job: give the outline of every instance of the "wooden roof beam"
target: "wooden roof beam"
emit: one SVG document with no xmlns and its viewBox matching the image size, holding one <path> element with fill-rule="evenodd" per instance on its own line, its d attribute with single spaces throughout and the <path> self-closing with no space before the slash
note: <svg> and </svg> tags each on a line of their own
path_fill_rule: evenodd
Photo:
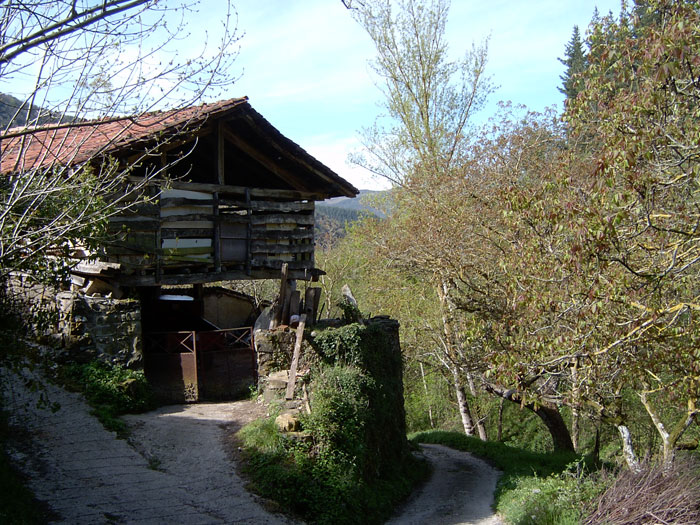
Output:
<svg viewBox="0 0 700 525">
<path fill-rule="evenodd" d="M 253 146 L 243 140 L 224 126 L 223 128 L 225 138 L 242 152 L 247 155 L 260 165 L 285 182 L 289 184 L 294 188 L 301 191 L 311 191 L 310 188 L 303 183 L 298 176 L 274 162 L 266 155 L 258 150 Z"/>
</svg>

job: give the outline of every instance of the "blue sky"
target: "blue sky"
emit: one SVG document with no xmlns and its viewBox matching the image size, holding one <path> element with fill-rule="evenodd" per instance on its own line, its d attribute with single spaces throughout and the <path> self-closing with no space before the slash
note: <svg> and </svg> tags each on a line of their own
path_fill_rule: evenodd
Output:
<svg viewBox="0 0 700 525">
<path fill-rule="evenodd" d="M 379 111 L 380 96 L 367 62 L 375 56 L 371 41 L 338 0 L 234 0 L 239 18 L 239 30 L 245 33 L 236 65 L 242 69 L 242 77 L 230 90 L 230 96 L 249 95 L 251 105 L 283 133 L 359 188 L 378 188 L 388 186 L 385 182 L 371 179 L 363 170 L 347 166 L 347 154 L 358 148 L 358 129 L 371 125 Z M 596 5 L 602 14 L 619 12 L 620 0 L 493 0 L 489 1 L 453 0 L 447 28 L 447 37 L 451 53 L 458 57 L 474 42 L 490 36 L 488 72 L 499 87 L 477 119 L 485 120 L 493 113 L 499 100 L 509 100 L 536 110 L 556 104 L 561 106 L 562 97 L 558 90 L 563 67 L 557 58 L 562 56 L 574 25 L 578 23 L 583 35 Z"/>
<path fill-rule="evenodd" d="M 284 134 L 360 189 L 388 188 L 388 182 L 372 179 L 368 173 L 347 163 L 348 154 L 359 149 L 358 131 L 371 125 L 379 111 L 381 95 L 376 86 L 368 63 L 374 56 L 373 43 L 339 0 L 230 0 L 238 13 L 239 55 L 232 67 L 241 79 L 206 101 L 248 95 L 252 106 Z M 562 57 L 574 25 L 579 25 L 583 35 L 596 5 L 601 14 L 619 12 L 620 0 L 453 0 L 446 31 L 450 52 L 454 58 L 460 57 L 475 42 L 490 38 L 487 72 L 499 88 L 475 120 L 484 121 L 493 114 L 500 100 L 526 105 L 532 111 L 562 103 L 562 96 L 557 89 L 564 67 L 556 58 Z M 226 3 L 219 0 L 201 0 L 198 12 L 188 16 L 189 32 L 173 43 L 172 55 L 150 57 L 154 63 L 175 57 L 183 60 L 200 49 L 205 40 L 215 43 L 217 31 L 226 12 Z M 29 75 L 29 86 L 22 84 L 20 77 L 1 80 L 0 90 L 19 96 L 32 88 L 34 79 Z"/>
</svg>

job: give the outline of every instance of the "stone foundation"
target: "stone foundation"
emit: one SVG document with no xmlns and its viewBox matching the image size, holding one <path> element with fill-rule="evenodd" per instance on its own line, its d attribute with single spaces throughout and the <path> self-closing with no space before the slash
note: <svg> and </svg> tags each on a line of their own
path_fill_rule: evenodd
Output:
<svg viewBox="0 0 700 525">
<path fill-rule="evenodd" d="M 95 296 L 87 296 L 73 292 L 62 292 L 57 295 L 60 315 L 59 326 L 64 348 L 64 359 L 80 362 L 86 362 L 97 358 L 115 364 L 133 368 L 142 366 L 141 312 L 140 303 L 135 299 L 117 299 Z"/>
</svg>

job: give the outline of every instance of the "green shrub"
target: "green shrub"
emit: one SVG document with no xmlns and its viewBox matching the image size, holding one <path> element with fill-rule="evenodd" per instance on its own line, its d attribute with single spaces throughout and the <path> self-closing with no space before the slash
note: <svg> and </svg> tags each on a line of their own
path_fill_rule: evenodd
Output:
<svg viewBox="0 0 700 525">
<path fill-rule="evenodd" d="M 312 385 L 312 413 L 303 418 L 303 426 L 313 437 L 317 455 L 317 461 L 328 462 L 330 469 L 337 470 L 358 471 L 367 459 L 366 440 L 366 428 L 370 417 L 368 391 L 374 387 L 375 382 L 356 368 L 342 365 L 322 367 L 315 375 Z"/>
<path fill-rule="evenodd" d="M 358 523 L 380 523 L 390 516 L 396 504 L 409 495 L 414 485 L 426 477 L 428 466 L 412 457 L 408 452 L 404 421 L 401 355 L 381 326 L 355 323 L 338 328 L 317 329 L 311 344 L 316 354 L 311 376 L 311 414 L 301 418 L 306 438 L 291 438 L 279 433 L 272 420 L 249 424 L 237 434 L 243 442 L 248 473 L 253 489 L 313 523 L 353 524 Z"/>
<path fill-rule="evenodd" d="M 275 421 L 271 418 L 250 423 L 240 430 L 237 435 L 242 444 L 244 452 L 244 472 L 250 479 L 250 486 L 257 493 L 278 503 L 280 507 L 301 517 L 308 523 L 349 525 L 383 523 L 391 514 L 396 504 L 408 496 L 414 486 L 424 480 L 430 471 L 428 465 L 409 456 L 391 475 L 383 478 L 365 481 L 350 467 L 346 457 L 336 462 L 332 450 L 320 455 L 316 454 L 312 443 L 288 438 L 278 430 Z"/>
<path fill-rule="evenodd" d="M 117 417 L 122 414 L 143 412 L 156 407 L 155 398 L 143 372 L 105 363 L 100 361 L 95 361 L 85 364 L 73 364 L 65 366 L 59 373 L 59 377 L 68 387 L 72 387 L 82 393 L 93 408 L 93 413 L 107 429 L 121 433 L 125 431 L 126 425 Z"/>
</svg>

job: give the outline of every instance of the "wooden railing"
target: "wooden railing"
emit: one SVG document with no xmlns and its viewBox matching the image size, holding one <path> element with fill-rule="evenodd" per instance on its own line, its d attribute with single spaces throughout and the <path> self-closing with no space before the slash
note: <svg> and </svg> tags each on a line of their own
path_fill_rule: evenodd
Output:
<svg viewBox="0 0 700 525">
<path fill-rule="evenodd" d="M 252 348 L 252 327 L 235 328 L 206 331 L 185 331 L 153 332 L 145 334 L 145 351 L 149 353 L 193 353 L 225 350 L 237 347 Z"/>
<path fill-rule="evenodd" d="M 266 190 L 245 190 L 243 194 L 233 193 L 225 186 L 221 186 L 219 191 L 201 191 L 200 185 L 192 184 L 198 191 L 189 190 L 183 183 L 180 189 L 164 189 L 149 203 L 136 205 L 128 212 L 110 219 L 109 228 L 116 238 L 106 248 L 111 262 L 121 263 L 125 268 L 162 270 L 171 267 L 207 265 L 220 272 L 222 268 L 243 270 L 250 274 L 251 268 L 268 268 L 279 269 L 285 261 L 291 269 L 310 269 L 314 267 L 314 200 L 283 200 L 271 189 L 269 195 L 260 192 Z"/>
</svg>

